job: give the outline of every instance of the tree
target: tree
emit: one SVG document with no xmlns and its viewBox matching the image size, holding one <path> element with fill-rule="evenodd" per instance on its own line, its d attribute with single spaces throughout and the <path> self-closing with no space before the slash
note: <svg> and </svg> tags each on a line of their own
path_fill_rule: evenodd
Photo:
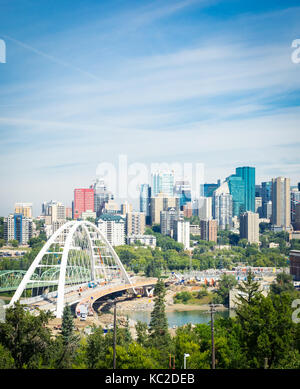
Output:
<svg viewBox="0 0 300 389">
<path fill-rule="evenodd" d="M 170 347 L 170 339 L 171 341 L 170 335 L 168 331 L 168 323 L 167 318 L 165 312 L 165 300 L 164 300 L 166 292 L 164 283 L 162 280 L 158 280 L 155 287 L 154 291 L 155 299 L 154 309 L 151 313 L 151 319 L 149 327 L 149 331 L 151 344 L 155 347 L 159 349 L 164 349 Z"/>
<path fill-rule="evenodd" d="M 15 367 L 14 360 L 9 350 L 4 347 L 4 346 L 0 344 L 0 369 L 11 369 Z"/>
<path fill-rule="evenodd" d="M 6 243 L 4 239 L 1 238 L 0 241 L 0 247 L 3 247 L 5 244 Z"/>
<path fill-rule="evenodd" d="M 74 327 L 74 322 L 70 307 L 69 305 L 65 305 L 63 312 L 62 323 L 60 338 L 58 339 L 58 343 L 60 343 L 61 349 L 60 356 L 57 363 L 58 367 L 63 368 L 70 368 L 72 363 L 72 359 L 74 355 L 75 351 L 78 346 L 79 339 L 77 335 L 75 335 L 74 331 L 75 325 Z"/>
<path fill-rule="evenodd" d="M 229 294 L 230 290 L 234 288 L 237 284 L 236 278 L 232 275 L 223 274 L 219 282 L 219 289 L 217 290 L 217 294 L 220 298 L 216 300 L 215 298 L 214 300 L 215 302 L 219 302 L 219 301 L 226 305 L 230 304 L 229 303 Z"/>
<path fill-rule="evenodd" d="M 291 296 L 287 293 L 265 297 L 259 293 L 252 298 L 250 304 L 246 300 L 239 305 L 237 309 L 237 323 L 241 326 L 240 337 L 240 343 L 242 347 L 243 354 L 247 356 L 247 363 L 246 368 L 263 368 L 266 357 L 268 360 L 268 365 L 271 369 L 279 367 L 283 368 L 292 362 L 287 360 L 287 355 L 293 355 L 296 357 L 297 351 L 296 346 L 297 332 L 296 334 L 297 325 L 292 320 Z"/>
<path fill-rule="evenodd" d="M 19 244 L 18 240 L 12 239 L 14 240 L 10 240 L 8 243 L 12 245 L 12 247 L 16 248 L 20 245 Z"/>
<path fill-rule="evenodd" d="M 243 303 L 246 302 L 247 304 L 251 304 L 253 299 L 259 294 L 259 290 L 260 286 L 258 282 L 254 280 L 254 276 L 252 272 L 250 270 L 247 275 L 246 281 L 243 281 L 239 284 L 237 288 L 240 293 L 237 297 L 239 303 Z"/>
<path fill-rule="evenodd" d="M 40 311 L 38 316 L 35 316 L 24 310 L 24 307 L 17 301 L 14 306 L 7 309 L 6 312 L 6 320 L 4 323 L 0 323 L 0 342 L 5 348 L 9 350 L 15 362 L 15 366 L 20 369 L 26 367 L 35 367 L 48 363 L 49 356 L 49 352 L 52 343 L 51 336 L 51 331 L 46 326 L 53 315 L 49 312 Z"/>
<path fill-rule="evenodd" d="M 293 279 L 291 275 L 286 273 L 279 273 L 276 277 L 276 281 L 272 283 L 270 287 L 271 292 L 275 294 L 280 294 L 283 292 L 287 292 L 294 293 L 295 290 L 293 284 Z"/>
<path fill-rule="evenodd" d="M 145 271 L 145 275 L 148 277 L 156 277 L 156 278 L 160 277 L 161 273 L 161 263 L 159 263 L 160 261 L 159 262 L 153 258 L 146 266 Z"/>
<path fill-rule="evenodd" d="M 148 327 L 147 323 L 139 321 L 138 320 L 135 326 L 135 327 L 137 335 L 137 343 L 138 343 L 143 346 L 146 346 L 148 341 Z"/>
</svg>

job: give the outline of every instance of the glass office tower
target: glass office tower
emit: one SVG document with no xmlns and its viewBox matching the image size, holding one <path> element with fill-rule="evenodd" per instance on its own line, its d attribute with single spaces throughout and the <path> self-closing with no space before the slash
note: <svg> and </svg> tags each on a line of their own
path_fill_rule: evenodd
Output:
<svg viewBox="0 0 300 389">
<path fill-rule="evenodd" d="M 233 216 L 240 216 L 241 213 L 245 212 L 245 182 L 243 178 L 237 175 L 230 175 L 226 180 L 228 183 L 229 189 L 232 196 L 233 205 L 233 209 L 232 210 Z"/>
<path fill-rule="evenodd" d="M 156 197 L 159 193 L 163 193 L 170 196 L 173 196 L 174 186 L 174 173 L 172 172 L 160 172 L 156 173 L 152 173 L 152 196 Z"/>
<path fill-rule="evenodd" d="M 146 224 L 150 224 L 150 209 L 151 191 L 151 187 L 147 184 L 143 184 L 141 185 L 140 194 L 140 212 L 144 212 L 146 217 Z"/>
<path fill-rule="evenodd" d="M 240 167 L 236 168 L 236 175 L 242 177 L 245 182 L 245 211 L 248 211 L 255 212 L 255 168 L 253 167 Z"/>
</svg>

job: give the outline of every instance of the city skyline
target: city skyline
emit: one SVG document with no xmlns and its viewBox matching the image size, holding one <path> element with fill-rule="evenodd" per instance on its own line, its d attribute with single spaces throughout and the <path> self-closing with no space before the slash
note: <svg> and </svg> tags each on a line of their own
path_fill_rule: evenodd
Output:
<svg viewBox="0 0 300 389">
<path fill-rule="evenodd" d="M 21 0 L 17 3 L 3 2 L 0 18 L 1 28 L 0 37 L 6 44 L 6 63 L 0 63 L 0 83 L 1 182 L 5 190 L 1 191 L 0 213 L 5 215 L 11 212 L 15 201 L 32 202 L 35 216 L 40 212 L 41 203 L 46 200 L 57 199 L 70 206 L 74 187 L 89 188 L 96 175 L 97 165 L 102 162 L 116 163 L 118 155 L 126 153 L 131 163 L 174 162 L 204 163 L 205 168 L 205 182 L 215 182 L 232 174 L 236 166 L 256 166 L 257 182 L 268 181 L 275 177 L 290 177 L 292 186 L 300 182 L 300 152 L 299 114 L 300 64 L 291 62 L 292 42 L 299 37 L 298 23 L 300 11 L 296 1 L 261 2 L 255 1 L 203 1 L 197 0 L 133 2 L 117 1 L 99 3 L 93 0 L 71 5 L 63 2 L 58 6 L 42 2 L 36 3 Z"/>
<path fill-rule="evenodd" d="M 79 190 L 90 191 L 93 186 L 94 179 L 86 187 L 80 186 L 76 188 L 74 186 L 72 189 L 68 199 L 66 200 L 59 199 L 57 196 L 52 198 L 42 199 L 37 203 L 30 201 L 32 208 L 32 213 L 33 217 L 36 217 L 42 215 L 43 206 L 45 202 L 50 201 L 61 201 L 64 205 L 66 207 L 72 208 L 72 202 L 74 202 L 74 193 Z M 141 206 L 141 196 L 135 199 L 127 198 L 121 198 L 115 197 L 116 205 L 121 206 L 125 202 L 129 201 L 135 211 L 140 210 Z M 29 200 L 24 201 L 19 199 L 18 200 L 10 202 L 10 208 L 2 215 L 7 215 L 13 213 L 14 208 L 16 203 L 25 203 Z M 256 180 L 256 185 L 262 186 L 262 184 L 271 183 L 272 185 L 272 180 L 282 177 L 284 178 L 288 178 L 290 177 L 276 176 L 264 182 L 259 182 Z M 193 196 L 188 200 L 191 201 L 198 200 L 199 198 L 203 198 L 201 194 L 201 187 L 199 193 L 200 196 Z M 290 188 L 299 188 L 300 178 L 299 181 L 294 183 L 290 183 Z M 219 178 L 216 182 L 226 183 L 228 176 L 223 178 Z M 175 176 L 173 189 L 174 193 L 172 195 L 176 196 L 176 178 Z M 141 184 L 140 189 L 143 185 L 147 185 L 150 189 L 152 187 L 151 180 L 149 180 L 149 183 L 145 183 Z M 109 192 L 111 188 L 107 187 L 108 192 L 106 193 L 111 193 L 114 198 L 114 193 Z M 211 179 L 207 183 L 205 179 L 205 184 L 212 184 Z M 213 193 L 212 191 L 211 195 L 204 195 L 205 198 L 210 197 Z M 235 174 L 233 170 L 231 176 Z M 107 186 L 105 181 L 102 182 Z M 158 197 L 156 195 L 151 197 Z M 257 196 L 254 197 L 257 198 Z M 0 207 L 1 210 L 1 204 Z"/>
</svg>

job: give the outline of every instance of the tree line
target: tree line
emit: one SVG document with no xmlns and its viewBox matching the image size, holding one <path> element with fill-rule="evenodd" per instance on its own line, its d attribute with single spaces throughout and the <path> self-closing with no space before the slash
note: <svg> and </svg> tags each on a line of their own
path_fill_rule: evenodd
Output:
<svg viewBox="0 0 300 389">
<path fill-rule="evenodd" d="M 214 333 L 216 369 L 259 369 L 267 367 L 273 369 L 300 369 L 300 324 L 292 320 L 292 302 L 300 293 L 291 288 L 288 280 L 278 277 L 267 297 L 260 293 L 258 284 L 250 273 L 245 281 L 239 285 L 241 293 L 235 317 L 216 319 Z M 55 338 L 47 326 L 52 316 L 49 312 L 40 312 L 39 316 L 34 316 L 18 303 L 7 310 L 5 323 L 0 323 L 0 369 L 64 369 L 68 368 L 79 369 L 111 369 L 113 365 L 113 332 L 104 333 L 102 327 L 94 327 L 91 335 L 84 335 L 76 332 L 73 318 L 69 305 L 64 308 L 61 331 Z M 191 354 L 188 360 L 188 369 L 210 369 L 212 356 L 211 331 L 209 324 L 187 325 L 177 328 L 175 336 L 170 336 L 165 310 L 165 288 L 163 280 L 159 280 L 155 287 L 155 303 L 150 323 L 137 322 L 136 327 L 137 337 L 133 339 L 128 326 L 117 328 L 116 363 L 118 369 L 169 369 L 171 360 L 175 360 L 175 368 L 179 369 L 183 368 L 183 357 L 185 353 Z"/>
</svg>

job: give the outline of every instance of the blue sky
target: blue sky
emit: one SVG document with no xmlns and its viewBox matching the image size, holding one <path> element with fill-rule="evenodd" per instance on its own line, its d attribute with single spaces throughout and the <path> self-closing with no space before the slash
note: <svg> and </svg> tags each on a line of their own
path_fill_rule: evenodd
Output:
<svg viewBox="0 0 300 389">
<path fill-rule="evenodd" d="M 300 37 L 300 8 L 298 1 L 177 0 L 143 1 L 127 0 L 91 1 L 0 0 L 0 38 L 6 42 L 7 58 L 5 65 L 0 63 L 0 95 L 1 189 L 0 214 L 11 212 L 15 201 L 33 201 L 36 216 L 43 200 L 58 199 L 70 206 L 74 187 L 88 187 L 95 177 L 97 165 L 102 162 L 117 163 L 118 155 L 126 153 L 129 161 L 149 164 L 153 162 L 203 162 L 205 167 L 205 181 L 212 182 L 230 175 L 237 166 L 249 165 L 256 166 L 257 182 L 281 175 L 290 177 L 293 184 L 300 181 L 300 65 L 291 61 L 291 42 Z"/>
</svg>

